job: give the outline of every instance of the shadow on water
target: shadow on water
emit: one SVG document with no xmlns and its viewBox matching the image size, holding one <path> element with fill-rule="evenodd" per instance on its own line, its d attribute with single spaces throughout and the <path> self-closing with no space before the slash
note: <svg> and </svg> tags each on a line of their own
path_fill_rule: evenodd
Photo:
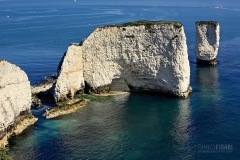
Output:
<svg viewBox="0 0 240 160">
<path fill-rule="evenodd" d="M 196 84 L 190 104 L 194 104 L 192 111 L 192 125 L 194 128 L 194 133 L 192 139 L 196 147 L 195 158 L 203 159 L 208 158 L 216 158 L 216 155 L 206 154 L 201 153 L 197 150 L 199 145 L 219 144 L 221 141 L 219 135 L 219 131 L 221 127 L 222 120 L 221 119 L 221 111 L 219 106 L 221 99 L 221 92 L 219 87 L 220 85 L 219 79 L 218 66 L 213 66 L 197 65 L 195 70 L 195 74 L 194 80 Z M 206 138 L 207 137 L 212 137 L 210 138 Z"/>
<path fill-rule="evenodd" d="M 194 159 L 196 155 L 196 145 L 202 143 L 216 143 L 215 138 L 205 140 L 205 136 L 212 137 L 216 134 L 219 121 L 218 118 L 219 84 L 218 78 L 219 78 L 217 67 L 211 67 L 197 66 L 195 74 L 196 91 L 191 95 L 190 99 L 180 99 L 153 94 L 135 93 L 121 95 L 108 97 L 97 97 L 85 95 L 92 100 L 88 105 L 80 109 L 75 113 L 54 119 L 50 120 L 46 120 L 41 117 L 43 109 L 39 109 L 33 110 L 33 114 L 40 118 L 36 125 L 21 136 L 12 139 L 12 146 L 10 154 L 16 159 L 29 159 L 33 160 L 48 159 L 54 160 L 61 159 L 160 159 Z M 189 106 L 194 103 L 194 107 Z"/>
<path fill-rule="evenodd" d="M 168 159 L 180 159 L 185 157 L 191 155 L 190 150 L 188 147 L 190 133 L 188 129 L 191 122 L 190 118 L 189 99 L 185 99 L 181 100 L 173 98 L 162 97 L 157 95 L 148 95 L 135 94 L 129 97 L 127 112 L 124 119 L 128 121 L 127 126 L 128 129 L 129 143 L 126 155 L 125 155 L 127 159 L 155 159 L 159 158 Z M 143 101 L 142 99 L 144 96 L 144 105 L 142 105 Z"/>
<path fill-rule="evenodd" d="M 108 97 L 97 97 L 85 95 L 92 100 L 87 106 L 83 107 L 76 112 L 72 114 L 50 120 L 39 117 L 40 119 L 34 127 L 27 130 L 27 132 L 21 136 L 13 138 L 10 154 L 16 159 L 32 160 L 49 159 L 53 160 L 64 159 L 194 159 L 197 157 L 201 159 L 206 158 L 217 156 L 215 155 L 204 154 L 198 153 L 196 149 L 199 144 L 213 144 L 224 143 L 224 131 L 222 131 L 222 124 L 221 113 L 218 106 L 221 99 L 219 85 L 219 76 L 217 67 L 212 67 L 196 66 L 195 71 L 194 87 L 195 91 L 188 99 L 180 99 L 162 96 L 155 94 L 134 93 Z M 41 109 L 32 111 L 37 115 L 41 116 Z"/>
<path fill-rule="evenodd" d="M 166 158 L 181 159 L 191 156 L 191 149 L 190 145 L 191 129 L 189 129 L 191 122 L 191 111 L 189 107 L 189 99 L 182 99 L 170 98 L 152 94 L 133 93 L 129 94 L 100 98 L 93 100 L 86 106 L 78 110 L 77 112 L 70 115 L 50 120 L 40 119 L 36 126 L 31 130 L 31 134 L 14 138 L 13 140 L 18 142 L 12 147 L 11 154 L 16 159 L 20 153 L 22 159 L 49 159 L 53 160 L 58 159 L 82 159 L 86 158 L 93 159 L 149 159 Z"/>
<path fill-rule="evenodd" d="M 216 87 L 218 86 L 218 81 L 219 77 L 218 70 L 218 66 L 216 65 L 204 65 L 198 64 L 196 67 L 196 73 L 199 78 L 195 80 L 199 81 L 197 82 L 203 85 L 205 84 L 210 85 Z"/>
<path fill-rule="evenodd" d="M 182 158 L 189 156 L 191 148 L 188 147 L 189 139 L 191 133 L 188 129 L 191 122 L 190 118 L 189 99 L 181 100 L 174 98 L 169 98 L 157 95 L 145 94 L 134 93 L 130 94 L 126 103 L 122 109 L 117 113 L 121 112 L 121 116 L 118 117 L 117 120 L 121 124 L 119 129 L 115 130 L 113 127 L 109 136 L 112 141 L 105 144 L 112 144 L 112 151 L 107 157 L 114 157 L 114 155 L 118 155 L 118 158 L 129 159 L 146 159 L 169 158 L 176 158 L 174 159 Z"/>
<path fill-rule="evenodd" d="M 195 90 L 195 94 L 193 91 L 193 96 L 191 99 L 195 104 L 195 108 L 200 109 L 201 112 L 206 112 L 206 116 L 213 115 L 213 116 L 217 114 L 218 109 L 217 105 L 221 98 L 220 94 L 219 83 L 219 77 L 218 70 L 217 66 L 207 66 L 197 65 L 195 74 L 196 72 L 195 83 L 196 83 Z M 208 117 L 210 118 L 212 116 Z"/>
</svg>

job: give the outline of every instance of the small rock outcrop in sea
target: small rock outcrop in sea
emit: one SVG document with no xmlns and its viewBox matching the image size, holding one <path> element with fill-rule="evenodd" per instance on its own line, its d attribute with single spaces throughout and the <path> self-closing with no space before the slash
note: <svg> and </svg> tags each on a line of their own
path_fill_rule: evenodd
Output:
<svg viewBox="0 0 240 160">
<path fill-rule="evenodd" d="M 73 98 L 76 92 L 78 92 L 84 88 L 83 69 L 82 48 L 75 44 L 71 44 L 68 48 L 67 52 L 64 55 L 58 67 L 58 76 L 57 81 L 54 88 L 54 97 L 56 102 L 63 101 L 69 98 Z"/>
<path fill-rule="evenodd" d="M 78 109 L 86 105 L 88 101 L 88 100 L 85 99 L 81 97 L 77 97 L 77 96 L 72 99 L 65 100 L 64 102 L 60 102 L 56 104 L 57 105 L 51 108 L 48 108 L 43 115 L 44 117 L 45 115 L 46 119 L 50 119 L 63 115 L 68 114 L 74 112 Z"/>
<path fill-rule="evenodd" d="M 18 134 L 27 127 L 32 124 L 37 120 L 32 115 L 30 110 L 31 104 L 31 90 L 30 83 L 26 74 L 26 73 L 17 66 L 8 62 L 4 60 L 0 60 L 0 146 L 3 146 L 7 144 L 7 139 L 12 135 Z"/>
<path fill-rule="evenodd" d="M 174 95 L 180 97 L 187 97 L 191 91 L 191 87 L 189 86 L 190 76 L 190 71 L 187 48 L 186 39 L 183 26 L 181 23 L 173 21 L 139 21 L 116 25 L 106 26 L 97 28 L 83 41 L 78 46 L 74 45 L 70 46 L 62 61 L 61 69 L 55 91 L 55 96 L 57 101 L 62 98 L 68 97 L 72 97 L 74 92 L 82 88 L 83 79 L 85 82 L 85 91 L 93 93 L 108 93 L 111 89 L 111 84 L 113 80 L 119 78 L 124 80 L 132 91 L 156 91 Z M 83 78 L 81 76 L 83 70 Z"/>
<path fill-rule="evenodd" d="M 197 21 L 196 24 L 196 39 L 195 52 L 198 64 L 215 64 L 217 63 L 216 58 L 218 53 L 220 36 L 220 27 L 218 22 L 214 21 Z"/>
<path fill-rule="evenodd" d="M 40 106 L 43 104 L 51 104 L 55 103 L 54 97 L 53 94 L 53 87 L 56 82 L 57 76 L 53 75 L 47 75 L 49 76 L 45 76 L 45 77 L 40 83 L 35 85 L 31 87 L 32 93 L 32 105 L 35 106 L 39 107 Z"/>
</svg>

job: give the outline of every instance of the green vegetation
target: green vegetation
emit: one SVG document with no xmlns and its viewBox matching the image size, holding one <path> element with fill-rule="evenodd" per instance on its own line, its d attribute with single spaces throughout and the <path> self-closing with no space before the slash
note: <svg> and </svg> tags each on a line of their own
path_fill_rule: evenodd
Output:
<svg viewBox="0 0 240 160">
<path fill-rule="evenodd" d="M 0 160 L 12 160 L 12 158 L 11 157 L 7 155 L 8 149 L 6 148 L 0 148 Z"/>
<path fill-rule="evenodd" d="M 122 27 L 133 26 L 139 26 L 143 25 L 149 27 L 152 25 L 172 25 L 177 28 L 179 28 L 183 26 L 180 22 L 174 21 L 154 21 L 142 20 L 138 20 L 140 21 L 129 22 L 121 24 L 109 25 L 112 26 Z"/>
<path fill-rule="evenodd" d="M 215 26 L 219 24 L 217 21 L 197 21 L 196 24 L 199 25 L 215 25 Z"/>
</svg>

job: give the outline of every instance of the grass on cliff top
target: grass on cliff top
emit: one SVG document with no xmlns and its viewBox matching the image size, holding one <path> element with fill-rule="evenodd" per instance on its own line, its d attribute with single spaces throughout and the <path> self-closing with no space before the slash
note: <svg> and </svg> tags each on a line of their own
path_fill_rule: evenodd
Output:
<svg viewBox="0 0 240 160">
<path fill-rule="evenodd" d="M 217 21 L 197 21 L 196 24 L 199 25 L 215 25 L 215 26 L 219 24 Z"/>
<path fill-rule="evenodd" d="M 177 28 L 179 28 L 183 26 L 180 22 L 174 21 L 154 21 L 142 20 L 138 20 L 140 21 L 129 22 L 121 24 L 117 24 L 111 25 L 110 26 L 122 27 L 133 26 L 138 26 L 145 25 L 143 26 L 159 25 L 172 25 Z"/>
</svg>

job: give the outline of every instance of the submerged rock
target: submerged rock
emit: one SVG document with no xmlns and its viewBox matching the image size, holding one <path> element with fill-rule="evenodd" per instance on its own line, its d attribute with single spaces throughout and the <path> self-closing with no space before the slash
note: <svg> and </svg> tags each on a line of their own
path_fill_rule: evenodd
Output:
<svg viewBox="0 0 240 160">
<path fill-rule="evenodd" d="M 21 124 L 26 127 L 29 125 L 22 123 L 21 122 L 25 120 L 24 116 L 27 119 L 32 119 L 29 121 L 36 121 L 36 120 L 31 114 L 30 108 L 31 106 L 31 90 L 30 83 L 26 74 L 26 73 L 17 66 L 8 62 L 4 60 L 0 60 L 0 139 L 8 139 L 4 136 L 7 135 L 9 136 L 9 132 L 14 132 L 15 127 L 16 129 L 17 124 Z M 0 145 L 4 145 L 7 143 L 0 140 Z M 24 129 L 24 127 L 21 128 Z"/>
<path fill-rule="evenodd" d="M 217 63 L 216 59 L 218 52 L 220 36 L 220 27 L 218 22 L 214 21 L 200 21 L 196 22 L 196 39 L 195 52 L 198 64 L 215 64 Z"/>
</svg>

